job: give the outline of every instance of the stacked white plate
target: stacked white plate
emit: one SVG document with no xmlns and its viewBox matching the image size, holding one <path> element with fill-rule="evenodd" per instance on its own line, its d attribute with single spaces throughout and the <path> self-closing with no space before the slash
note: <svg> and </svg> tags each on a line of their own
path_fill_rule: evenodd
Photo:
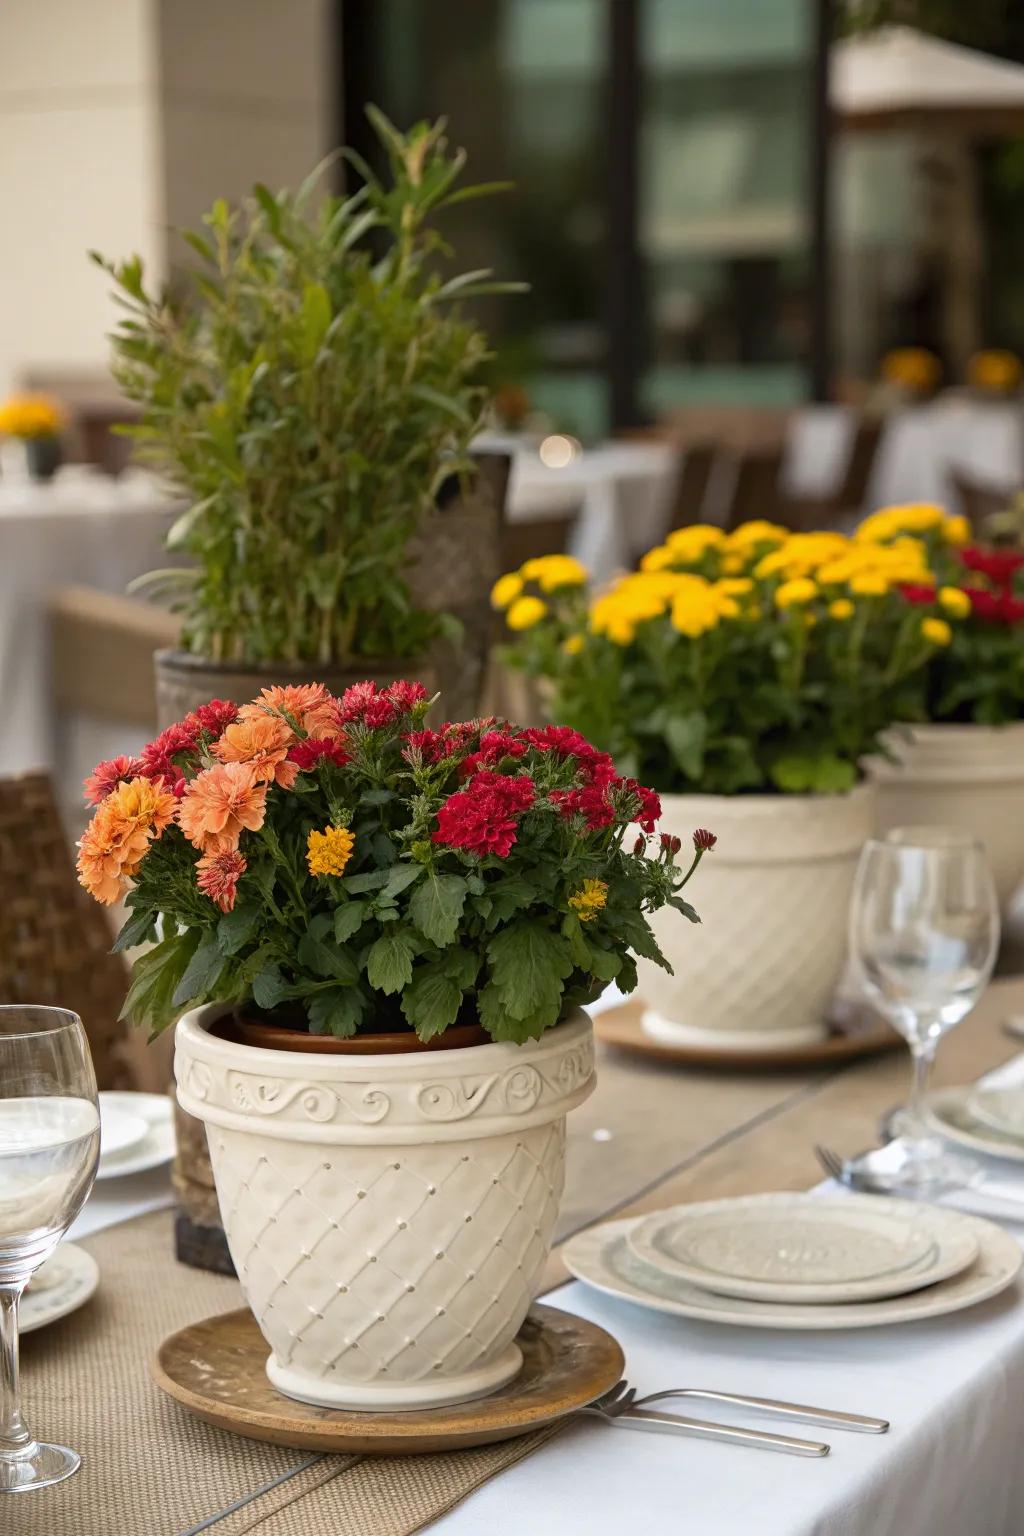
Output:
<svg viewBox="0 0 1024 1536">
<path fill-rule="evenodd" d="M 944 1137 L 975 1152 L 1016 1162 L 1024 1162 L 1024 1087 L 992 1088 L 968 1086 L 947 1089 L 931 1094 L 927 1102 L 927 1114 L 932 1127 Z"/>
<path fill-rule="evenodd" d="M 565 1248 L 566 1265 L 576 1277 L 609 1294 L 675 1315 L 742 1326 L 784 1329 L 849 1329 L 935 1317 L 973 1305 L 998 1293 L 1016 1280 L 1024 1255 L 1017 1242 L 992 1223 L 939 1207 L 869 1195 L 846 1195 L 834 1198 L 787 1193 L 762 1195 L 680 1206 L 645 1217 L 616 1221 L 577 1235 Z"/>
<path fill-rule="evenodd" d="M 96 1177 L 100 1180 L 140 1173 L 167 1163 L 174 1157 L 175 1147 L 172 1102 L 166 1095 L 135 1092 L 104 1091 L 99 1094 L 101 1129 L 100 1159 Z"/>
</svg>

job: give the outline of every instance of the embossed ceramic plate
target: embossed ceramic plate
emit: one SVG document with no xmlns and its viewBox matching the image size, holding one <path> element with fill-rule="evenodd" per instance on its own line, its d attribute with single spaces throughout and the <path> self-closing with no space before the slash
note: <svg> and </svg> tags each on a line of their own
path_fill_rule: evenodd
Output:
<svg viewBox="0 0 1024 1536">
<path fill-rule="evenodd" d="M 967 1219 L 959 1213 L 917 1203 L 867 1195 L 849 1195 L 835 1200 L 781 1192 L 676 1207 L 647 1217 L 631 1230 L 628 1241 L 636 1256 L 661 1271 L 725 1295 L 761 1300 L 820 1305 L 895 1296 L 935 1283 L 966 1268 L 977 1257 L 977 1240 Z"/>
<path fill-rule="evenodd" d="M 313 1407 L 280 1395 L 266 1376 L 267 1346 L 248 1308 L 212 1317 L 168 1337 L 150 1367 L 157 1386 L 209 1424 L 252 1438 L 315 1451 L 381 1455 L 405 1455 L 462 1448 L 514 1438 L 574 1412 L 609 1390 L 623 1376 L 624 1356 L 616 1339 L 594 1323 L 549 1306 L 533 1305 L 516 1339 L 523 1353 L 523 1368 L 509 1384 L 483 1399 L 437 1409 L 386 1413 L 360 1413 Z"/>
<path fill-rule="evenodd" d="M 983 1125 L 1024 1144 L 1024 1088 L 1019 1088 L 991 1089 L 980 1088 L 973 1091 L 968 1100 L 968 1106 L 975 1119 Z"/>
<path fill-rule="evenodd" d="M 979 1090 L 965 1087 L 956 1087 L 935 1092 L 929 1095 L 926 1104 L 926 1116 L 929 1122 L 941 1135 L 978 1153 L 1024 1163 L 1024 1139 L 1019 1135 L 1009 1135 L 979 1120 L 973 1103 Z"/>
<path fill-rule="evenodd" d="M 94 1294 L 99 1282 L 99 1270 L 95 1260 L 89 1253 L 71 1243 L 62 1243 L 50 1258 L 44 1262 L 34 1274 L 20 1304 L 19 1332 L 24 1334 L 61 1318 L 83 1305 Z"/>
<path fill-rule="evenodd" d="M 175 1143 L 172 1102 L 168 1096 L 148 1093 L 105 1091 L 100 1094 L 101 1117 L 111 1109 L 144 1121 L 145 1133 L 141 1140 L 120 1151 L 101 1150 L 96 1179 L 120 1177 L 157 1167 L 171 1160 L 175 1152 Z"/>
<path fill-rule="evenodd" d="M 1024 1253 L 1015 1239 L 993 1224 L 976 1217 L 967 1217 L 978 1243 L 978 1258 L 965 1270 L 936 1285 L 904 1295 L 877 1300 L 814 1306 L 725 1297 L 653 1268 L 634 1254 L 626 1239 L 637 1218 L 615 1221 L 576 1235 L 562 1251 L 569 1270 L 579 1279 L 609 1295 L 676 1316 L 737 1326 L 778 1330 L 848 1330 L 933 1318 L 967 1308 L 993 1297 L 1013 1283 L 1024 1260 Z"/>
</svg>

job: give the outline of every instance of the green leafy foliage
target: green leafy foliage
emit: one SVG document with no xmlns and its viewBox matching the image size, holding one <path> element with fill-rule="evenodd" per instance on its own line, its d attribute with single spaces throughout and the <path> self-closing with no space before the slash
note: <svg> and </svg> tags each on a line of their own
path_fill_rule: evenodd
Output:
<svg viewBox="0 0 1024 1536">
<path fill-rule="evenodd" d="M 155 573 L 150 584 L 169 592 L 184 616 L 188 649 L 231 660 L 344 662 L 362 656 L 403 656 L 419 651 L 439 628 L 438 615 L 414 610 L 403 574 L 407 547 L 444 478 L 463 469 L 486 402 L 479 369 L 487 355 L 484 335 L 459 314 L 454 301 L 491 288 L 489 272 L 444 279 L 446 248 L 432 220 L 461 193 L 453 189 L 466 159 L 446 146 L 443 123 L 417 125 L 404 135 L 373 110 L 370 115 L 388 152 L 390 176 L 383 184 L 368 172 L 360 189 L 338 197 L 321 192 L 323 166 L 295 193 L 258 186 L 237 210 L 218 200 L 204 219 L 205 231 L 184 236 L 200 263 L 174 292 L 150 291 L 138 256 L 117 264 L 95 257 L 115 280 L 124 317 L 113 332 L 114 374 L 127 396 L 142 407 L 142 422 L 132 429 L 140 453 L 189 503 L 169 534 L 168 548 L 191 558 L 187 568 Z"/>
</svg>

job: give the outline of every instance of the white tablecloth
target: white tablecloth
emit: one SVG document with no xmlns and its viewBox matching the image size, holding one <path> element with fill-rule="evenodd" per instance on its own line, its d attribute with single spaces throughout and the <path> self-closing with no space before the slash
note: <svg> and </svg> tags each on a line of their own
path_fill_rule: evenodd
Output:
<svg viewBox="0 0 1024 1536">
<path fill-rule="evenodd" d="M 578 508 L 579 514 L 569 551 L 588 568 L 596 582 L 604 582 L 618 570 L 632 566 L 640 555 L 660 541 L 666 532 L 679 463 L 679 453 L 668 444 L 656 442 L 609 442 L 584 451 L 564 468 L 547 467 L 533 447 L 512 436 L 495 433 L 482 435 L 475 444 L 478 449 L 513 453 L 507 517 L 527 521 Z"/>
<path fill-rule="evenodd" d="M 51 701 L 47 612 L 48 595 L 53 588 L 66 584 L 81 584 L 120 595 L 132 579 L 167 562 L 162 540 L 173 513 L 147 477 L 135 474 L 117 481 L 71 469 L 48 485 L 0 483 L 0 721 L 0 773 L 9 774 L 55 763 L 55 721 Z"/>
<path fill-rule="evenodd" d="M 1024 1527 L 1024 1457 L 1019 1453 L 1024 1409 L 1024 1306 L 1020 1284 L 988 1303 L 945 1319 L 873 1330 L 811 1334 L 732 1329 L 675 1319 L 603 1296 L 575 1281 L 546 1296 L 545 1301 L 594 1320 L 618 1336 L 626 1354 L 628 1379 L 643 1392 L 669 1386 L 703 1386 L 811 1403 L 890 1418 L 893 1427 L 884 1437 L 824 1432 L 789 1425 L 796 1436 L 831 1438 L 832 1455 L 817 1461 L 581 1421 L 481 1489 L 431 1528 L 441 1536 L 622 1536 L 635 1531 L 694 1536 L 952 1536 L 1019 1536 Z M 70 1235 L 80 1237 L 169 1202 L 166 1170 L 99 1184 Z M 991 1165 L 1005 1195 L 1009 1178 L 1024 1199 L 1024 1180 L 1009 1164 Z M 1024 1055 L 988 1078 L 1003 1083 L 1024 1081 Z M 758 1422 L 749 1411 L 730 1409 L 720 1415 L 730 1422 Z M 711 1418 L 715 1408 L 702 1404 L 693 1414 Z M 955 1202 L 970 1210 L 969 1196 Z"/>
<path fill-rule="evenodd" d="M 987 402 L 955 397 L 895 412 L 886 422 L 868 487 L 866 511 L 895 503 L 932 502 L 960 510 L 949 472 L 956 467 L 972 478 L 1001 489 L 1024 485 L 1024 411 L 1019 402 Z M 784 485 L 793 494 L 809 496 L 829 495 L 839 482 L 846 463 L 854 427 L 854 415 L 844 406 L 815 406 L 799 412 L 792 425 L 784 465 Z"/>
</svg>

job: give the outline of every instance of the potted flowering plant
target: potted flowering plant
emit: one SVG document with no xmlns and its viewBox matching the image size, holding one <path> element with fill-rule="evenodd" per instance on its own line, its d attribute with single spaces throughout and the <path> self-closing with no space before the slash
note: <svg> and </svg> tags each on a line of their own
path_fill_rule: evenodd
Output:
<svg viewBox="0 0 1024 1536">
<path fill-rule="evenodd" d="M 8 438 L 21 446 L 24 468 L 16 467 L 15 476 L 20 468 L 22 479 L 26 470 L 30 478 L 40 481 L 49 481 L 61 465 L 60 435 L 66 423 L 65 412 L 58 401 L 45 394 L 10 395 L 0 406 L 0 439 Z M 5 471 L 9 468 L 10 458 L 5 454 Z"/>
<path fill-rule="evenodd" d="M 927 544 L 932 577 L 905 586 L 902 593 L 918 612 L 947 625 L 949 643 L 936 649 L 924 668 L 910 679 L 901 692 L 897 725 L 883 737 L 884 754 L 870 763 L 877 787 L 879 822 L 883 830 L 912 821 L 962 826 L 985 845 L 1003 909 L 1007 913 L 1024 871 L 1024 556 L 1018 550 L 961 543 L 968 531 L 962 519 L 949 517 L 940 507 L 925 506 L 889 509 L 866 520 L 858 534 L 885 547 L 912 532 Z"/>
<path fill-rule="evenodd" d="M 532 562 L 498 582 L 493 595 L 516 636 L 512 659 L 548 682 L 552 714 L 611 752 L 620 770 L 654 784 L 662 795 L 667 830 L 706 820 L 719 834 L 719 851 L 702 893 L 706 932 L 699 966 L 675 948 L 673 931 L 655 920 L 655 930 L 674 965 L 664 978 L 643 963 L 644 1027 L 660 1039 L 746 1049 L 770 1033 L 774 1044 L 799 1044 L 818 1037 L 844 956 L 846 913 L 858 851 L 873 828 L 872 785 L 862 782 L 861 760 L 896 716 L 901 688 L 949 638 L 948 622 L 911 604 L 900 586 L 929 579 L 928 548 L 909 536 L 885 546 L 828 533 L 792 535 L 766 522 L 750 522 L 729 534 L 701 524 L 677 531 L 608 590 L 588 600 L 581 571 L 562 561 Z"/>
<path fill-rule="evenodd" d="M 182 567 L 154 572 L 148 585 L 169 593 L 183 616 L 183 649 L 156 658 L 160 721 L 169 724 L 214 694 L 242 700 L 269 684 L 300 682 L 314 670 L 337 690 L 370 672 L 381 682 L 412 673 L 434 681 L 438 654 L 448 654 L 459 627 L 435 610 L 437 588 L 469 610 L 490 556 L 491 526 L 483 511 L 462 531 L 461 548 L 444 539 L 444 582 L 439 582 L 428 527 L 441 486 L 476 472 L 469 445 L 485 419 L 485 335 L 458 312 L 462 298 L 523 286 L 492 283 L 486 270 L 445 277 L 446 248 L 435 222 L 448 205 L 496 188 L 456 186 L 466 158 L 446 145 L 443 120 L 401 133 L 373 107 L 367 111 L 387 153 L 385 179 L 344 150 L 364 184 L 343 198 L 322 194 L 322 166 L 293 194 L 260 187 L 235 210 L 218 199 L 199 230 L 185 235 L 199 265 L 167 294 L 148 287 L 139 257 L 118 264 L 93 256 L 115 281 L 124 315 L 112 336 L 115 377 L 143 417 L 130 431 L 142 457 L 182 496 L 186 506 L 168 534 L 168 549 L 187 558 Z M 458 654 L 448 661 L 459 681 Z"/>
<path fill-rule="evenodd" d="M 120 946 L 156 941 L 135 964 L 127 1014 L 155 1031 L 177 1018 L 176 1075 L 183 1108 L 204 1120 L 231 1252 L 247 1298 L 273 1352 L 267 1371 L 280 1390 L 309 1402 L 353 1408 L 422 1407 L 479 1395 L 513 1376 L 520 1360 L 514 1341 L 548 1248 L 563 1180 L 564 1116 L 593 1089 L 592 1027 L 580 1008 L 612 979 L 627 990 L 636 984 L 635 953 L 665 965 L 648 920 L 662 906 L 695 920 L 680 892 L 711 838 L 701 833 L 686 874 L 676 865 L 677 840 L 654 835 L 659 800 L 569 728 L 519 730 L 491 719 L 426 728 L 424 688 L 403 680 L 383 689 L 361 682 L 336 699 L 321 685 L 269 689 L 240 709 L 214 701 L 160 737 L 136 759 L 101 764 L 87 784 L 97 811 L 79 846 L 80 880 L 102 902 L 113 902 L 130 883 Z"/>
</svg>

